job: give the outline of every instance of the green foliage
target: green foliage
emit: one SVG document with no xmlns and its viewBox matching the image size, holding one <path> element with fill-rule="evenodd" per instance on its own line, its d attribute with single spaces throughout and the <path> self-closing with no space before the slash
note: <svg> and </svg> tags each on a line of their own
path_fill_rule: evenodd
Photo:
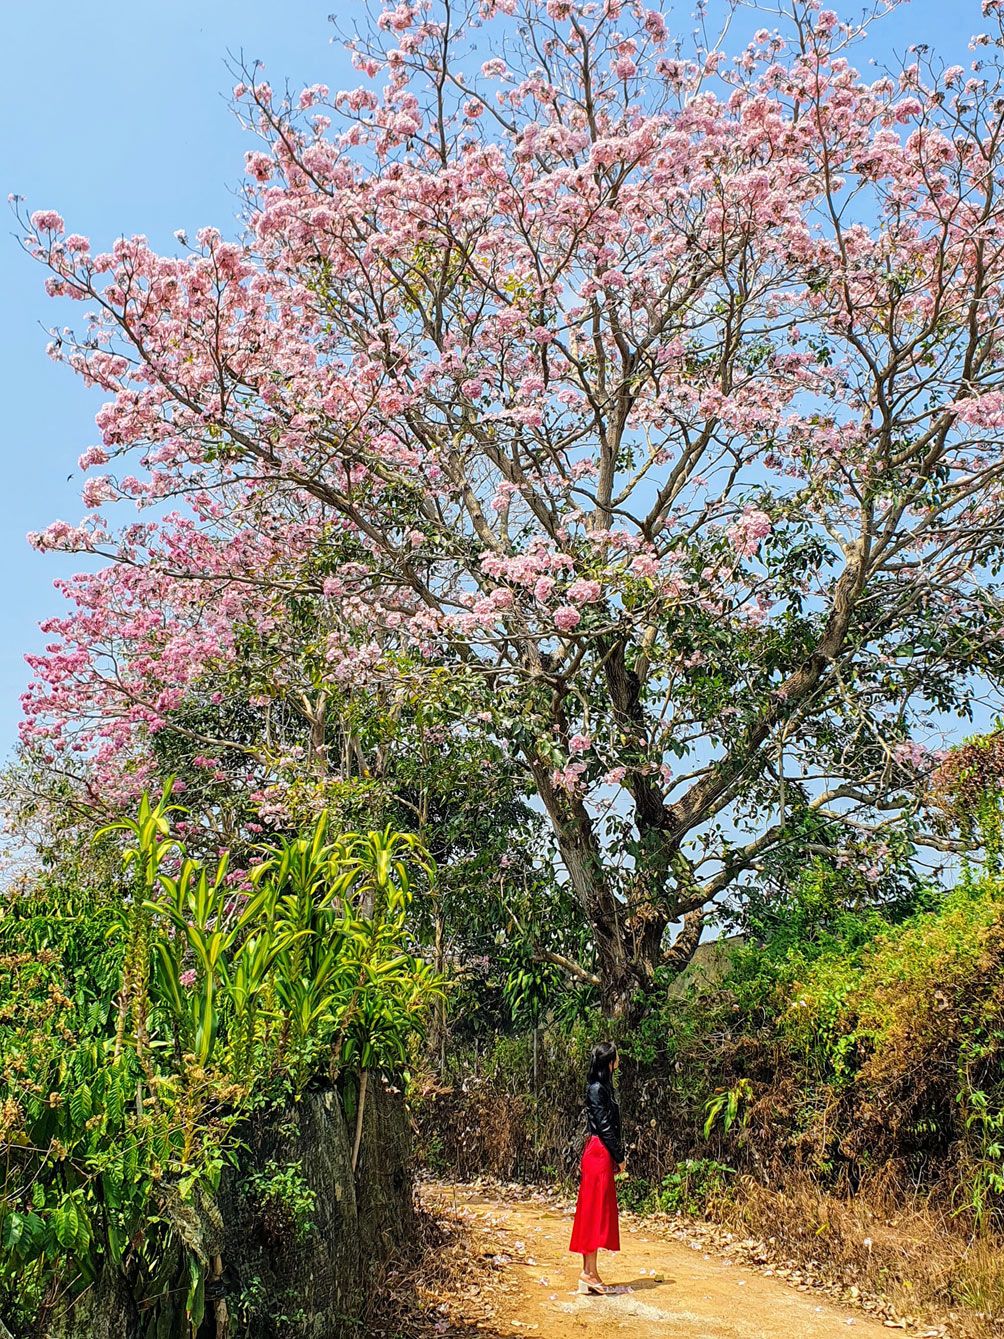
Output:
<svg viewBox="0 0 1004 1339">
<path fill-rule="evenodd" d="M 640 1213 L 655 1213 L 680 1214 L 695 1217 L 705 1215 L 712 1201 L 719 1201 L 728 1193 L 730 1180 L 735 1174 L 735 1170 L 712 1158 L 688 1159 L 677 1162 L 669 1173 L 658 1181 L 629 1177 L 618 1183 L 618 1199 L 625 1209 Z"/>
<path fill-rule="evenodd" d="M 545 859 L 537 869 L 531 868 L 524 851 L 519 859 L 508 859 L 503 877 L 486 878 L 465 893 L 471 908 L 465 933 L 450 936 L 459 964 L 450 998 L 449 1025 L 452 1048 L 473 1043 L 490 1048 L 498 1037 L 555 1023 L 568 1032 L 590 1019 L 596 1011 L 598 991 L 573 977 L 551 959 L 553 954 L 591 967 L 593 954 L 569 889 L 560 884 Z M 459 898 L 450 916 L 463 914 Z"/>
<path fill-rule="evenodd" d="M 415 840 L 389 831 L 329 838 L 323 817 L 306 836 L 280 842 L 249 872 L 231 872 L 225 857 L 212 869 L 189 857 L 169 828 L 174 807 L 165 795 L 157 806 L 144 799 L 137 816 L 101 831 L 99 841 L 120 837 L 130 891 L 124 899 L 54 883 L 14 899 L 0 914 L 0 1136 L 8 1147 L 0 1212 L 0 1287 L 15 1283 L 38 1295 L 53 1286 L 75 1292 L 93 1282 L 103 1269 L 137 1265 L 151 1299 L 186 1281 L 188 1314 L 197 1325 L 207 1264 L 204 1222 L 224 1168 L 236 1160 L 241 1122 L 258 1108 L 294 1095 L 315 1076 L 331 1081 L 343 1070 L 402 1069 L 412 1037 L 443 990 L 442 980 L 409 950 L 407 926 L 413 871 L 430 878 L 432 870 Z M 290 1173 L 274 1187 L 298 1231 L 306 1221 L 306 1198 Z"/>
<path fill-rule="evenodd" d="M 734 1170 L 711 1158 L 683 1160 L 664 1178 L 656 1194 L 656 1206 L 661 1212 L 680 1213 L 695 1216 L 705 1213 L 711 1200 L 722 1195 Z"/>
<path fill-rule="evenodd" d="M 502 959 L 505 972 L 503 993 L 514 1023 L 518 1027 L 524 1025 L 535 1027 L 540 1024 L 548 1007 L 560 994 L 564 983 L 562 973 L 548 961 L 542 961 L 526 941 L 516 941 L 508 945 Z"/>
<path fill-rule="evenodd" d="M 751 897 L 743 910 L 742 937 L 710 948 L 681 979 L 658 982 L 638 1023 L 617 1039 L 623 1060 L 618 1079 L 632 1176 L 619 1187 L 625 1204 L 643 1207 L 701 1201 L 690 1185 L 707 1159 L 775 1185 L 792 1173 L 810 1176 L 827 1188 L 847 1193 L 870 1177 L 913 1194 L 919 1186 L 973 1224 L 1004 1224 L 1004 880 L 991 862 L 945 892 L 893 875 L 880 889 L 856 870 L 818 856 L 793 879 L 777 907 Z M 555 1165 L 573 1179 L 577 1168 L 567 1149 L 578 1118 L 586 1053 L 600 1034 L 598 1022 L 566 1028 L 553 1009 L 540 1032 L 540 1087 L 534 1090 L 530 1033 L 455 1057 L 457 1087 L 447 1119 L 438 1118 L 437 1160 L 448 1169 L 538 1176 Z M 505 1121 L 497 1118 L 499 1088 L 507 1093 Z"/>
<path fill-rule="evenodd" d="M 299 1164 L 280 1165 L 271 1159 L 263 1169 L 252 1174 L 248 1181 L 248 1189 L 257 1207 L 262 1235 L 269 1246 L 278 1247 L 291 1240 L 299 1242 L 308 1238 L 314 1228 L 313 1215 L 316 1208 L 316 1193 L 305 1183 Z"/>
<path fill-rule="evenodd" d="M 283 1290 L 277 1295 L 266 1287 L 259 1275 L 254 1275 L 244 1283 L 236 1299 L 235 1311 L 238 1324 L 237 1334 L 252 1332 L 264 1323 L 275 1332 L 285 1333 L 287 1327 L 299 1326 L 310 1319 L 302 1306 L 298 1301 L 301 1297 L 300 1290 L 294 1285 Z"/>
<path fill-rule="evenodd" d="M 737 1121 L 745 1125 L 749 1117 L 748 1105 L 753 1095 L 752 1085 L 747 1078 L 742 1078 L 734 1085 L 725 1091 L 717 1094 L 706 1103 L 706 1117 L 703 1129 L 705 1139 L 709 1138 L 713 1128 L 720 1122 L 724 1136 L 728 1134 Z"/>
<path fill-rule="evenodd" d="M 965 1129 L 971 1141 L 964 1176 L 955 1187 L 956 1213 L 969 1213 L 980 1226 L 1001 1218 L 1004 1201 L 1004 1106 L 999 1092 L 992 1096 L 981 1089 L 960 1090 L 959 1100 L 965 1109 Z"/>
</svg>

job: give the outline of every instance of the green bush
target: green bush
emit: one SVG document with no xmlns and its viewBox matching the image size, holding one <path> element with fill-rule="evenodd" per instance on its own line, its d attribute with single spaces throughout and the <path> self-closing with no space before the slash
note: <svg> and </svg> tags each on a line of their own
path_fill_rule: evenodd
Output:
<svg viewBox="0 0 1004 1339">
<path fill-rule="evenodd" d="M 256 1206 L 261 1232 L 267 1244 L 278 1247 L 289 1241 L 300 1242 L 309 1237 L 314 1228 L 313 1215 L 316 1208 L 316 1195 L 303 1178 L 299 1164 L 280 1165 L 271 1159 L 261 1170 L 254 1172 L 247 1183 L 250 1195 Z"/>
<path fill-rule="evenodd" d="M 105 1269 L 129 1269 L 151 1300 L 179 1292 L 193 1328 L 202 1323 L 206 1261 L 200 1249 L 199 1215 L 210 1215 L 223 1168 L 236 1160 L 241 1122 L 263 1106 L 284 1101 L 315 1077 L 330 1082 L 342 1071 L 400 1070 L 409 1058 L 409 1040 L 442 990 L 441 980 L 411 953 L 408 945 L 409 866 L 424 866 L 414 841 L 388 831 L 329 840 L 323 819 L 310 834 L 264 851 L 262 863 L 234 884 L 224 859 L 214 871 L 191 859 L 170 833 L 167 798 L 103 834 L 124 837 L 127 896 L 46 884 L 5 904 L 0 916 L 0 1138 L 7 1146 L 0 1201 L 0 1290 L 19 1297 L 26 1330 L 42 1296 L 72 1295 L 92 1284 Z M 300 1234 L 309 1218 L 306 1191 L 289 1168 L 259 1189 L 275 1225 L 282 1209 L 288 1230 Z"/>
<path fill-rule="evenodd" d="M 678 1214 L 696 1217 L 705 1215 L 713 1202 L 720 1202 L 728 1193 L 731 1179 L 736 1171 L 713 1158 L 689 1159 L 680 1160 L 660 1181 L 630 1176 L 618 1182 L 618 1200 L 622 1209 L 643 1214 L 655 1213 Z"/>
<path fill-rule="evenodd" d="M 702 1203 L 705 1194 L 691 1187 L 704 1165 L 731 1167 L 771 1185 L 793 1173 L 812 1176 L 824 1189 L 849 1192 L 871 1178 L 910 1194 L 919 1189 L 958 1213 L 986 1223 L 1004 1215 L 1004 880 L 993 869 L 969 873 L 958 887 L 940 894 L 928 887 L 904 887 L 882 900 L 862 888 L 859 876 L 815 862 L 807 868 L 777 909 L 753 909 L 748 938 L 728 945 L 708 978 L 696 970 L 653 995 L 639 1025 L 620 1039 L 623 1061 L 618 1078 L 631 1176 L 620 1188 L 626 1204 L 638 1207 Z M 491 1049 L 454 1056 L 454 1088 L 429 1123 L 440 1135 L 436 1159 L 455 1171 L 536 1178 L 553 1166 L 575 1180 L 574 1149 L 586 1055 L 608 1026 L 596 1019 L 566 1032 L 553 1025 L 538 1035 L 538 1087 L 533 1088 L 531 1034 L 500 1038 Z M 495 1098 L 500 1087 L 507 1093 L 505 1128 L 500 1131 Z"/>
<path fill-rule="evenodd" d="M 698 1216 L 706 1212 L 711 1201 L 722 1196 L 727 1188 L 729 1178 L 734 1175 L 734 1170 L 711 1158 L 683 1160 L 663 1179 L 656 1193 L 655 1207 L 661 1212 L 676 1213 Z"/>
</svg>

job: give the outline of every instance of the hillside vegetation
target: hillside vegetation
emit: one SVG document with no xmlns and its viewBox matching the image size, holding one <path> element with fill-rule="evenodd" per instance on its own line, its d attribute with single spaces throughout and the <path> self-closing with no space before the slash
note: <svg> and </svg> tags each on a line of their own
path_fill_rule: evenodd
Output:
<svg viewBox="0 0 1004 1339">
<path fill-rule="evenodd" d="M 866 1280 L 941 1309 L 1004 1312 L 1004 1266 L 999 1235 L 1004 1223 L 1004 878 L 994 869 L 971 871 L 948 893 L 925 888 L 889 906 L 849 906 L 847 880 L 818 863 L 810 867 L 786 900 L 749 915 L 745 938 L 717 945 L 638 1026 L 619 1037 L 625 1058 L 619 1077 L 628 1141 L 629 1178 L 620 1185 L 621 1201 L 640 1210 L 708 1214 L 776 1240 L 802 1260 L 826 1261 L 852 1283 Z M 452 1055 L 447 1082 L 431 1084 L 421 1105 L 426 1160 L 453 1173 L 544 1181 L 573 1178 L 580 1139 L 582 1074 L 600 1020 L 583 1020 L 462 1046 Z"/>
</svg>

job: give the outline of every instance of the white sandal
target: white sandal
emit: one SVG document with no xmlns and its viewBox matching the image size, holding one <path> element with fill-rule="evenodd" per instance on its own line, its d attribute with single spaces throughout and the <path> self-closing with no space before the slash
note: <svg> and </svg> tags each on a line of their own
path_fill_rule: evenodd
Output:
<svg viewBox="0 0 1004 1339">
<path fill-rule="evenodd" d="M 578 1282 L 578 1293 L 586 1295 L 605 1295 L 608 1291 L 606 1286 L 600 1280 L 592 1280 L 580 1275 Z"/>
</svg>

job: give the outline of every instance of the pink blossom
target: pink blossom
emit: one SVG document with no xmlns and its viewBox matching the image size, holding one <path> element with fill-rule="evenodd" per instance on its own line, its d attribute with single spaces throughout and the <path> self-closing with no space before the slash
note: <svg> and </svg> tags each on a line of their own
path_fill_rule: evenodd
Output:
<svg viewBox="0 0 1004 1339">
<path fill-rule="evenodd" d="M 396 33 L 406 32 L 415 22 L 415 7 L 408 3 L 401 3 L 392 9 L 388 6 L 379 17 L 378 21 L 379 27 L 391 30 Z"/>
<path fill-rule="evenodd" d="M 594 580 L 579 579 L 572 583 L 567 592 L 568 598 L 574 603 L 578 605 L 593 603 L 601 598 L 602 590 L 600 583 Z"/>
<path fill-rule="evenodd" d="M 761 510 L 747 507 L 736 522 L 726 529 L 725 533 L 738 555 L 745 557 L 751 557 L 758 551 L 761 540 L 772 532 L 773 525 L 769 516 Z"/>
<path fill-rule="evenodd" d="M 668 38 L 668 29 L 663 15 L 655 10 L 648 10 L 645 14 L 644 27 L 647 34 L 650 38 L 659 43 L 665 42 Z"/>
<path fill-rule="evenodd" d="M 308 108 L 319 102 L 325 101 L 329 96 L 329 89 L 326 85 L 318 83 L 303 89 L 300 94 L 298 104 L 301 111 Z"/>
<path fill-rule="evenodd" d="M 33 212 L 30 220 L 33 228 L 39 232 L 48 232 L 63 233 L 65 226 L 64 221 L 61 215 L 53 210 L 41 210 Z"/>
<path fill-rule="evenodd" d="M 85 555 L 30 657 L 21 736 L 31 762 L 112 811 L 161 781 L 157 740 L 177 712 L 238 694 L 261 719 L 260 735 L 203 746 L 192 773 L 256 807 L 260 827 L 292 824 L 292 794 L 312 768 L 286 721 L 308 738 L 313 700 L 417 701 L 445 666 L 464 665 L 482 702 L 521 700 L 526 666 L 539 665 L 556 692 L 533 695 L 542 737 L 554 745 L 586 702 L 594 749 L 578 734 L 553 783 L 584 797 L 587 755 L 611 786 L 642 776 L 668 789 L 667 735 L 695 712 L 675 696 L 721 646 L 736 668 L 732 700 L 692 726 L 698 756 L 728 750 L 735 723 L 786 703 L 810 732 L 818 703 L 796 676 L 764 685 L 760 625 L 797 602 L 823 627 L 863 498 L 872 498 L 901 592 L 895 606 L 963 623 L 986 614 L 974 591 L 971 553 L 993 551 L 1004 477 L 1001 307 L 1004 215 L 973 186 L 1004 171 L 1004 152 L 952 100 L 991 104 L 1001 91 L 952 69 L 929 91 L 917 68 L 865 80 L 849 65 L 843 28 L 809 5 L 802 36 L 756 30 L 750 48 L 709 53 L 684 35 L 668 60 L 666 23 L 651 0 L 552 0 L 546 69 L 511 14 L 543 8 L 544 0 L 477 0 L 456 39 L 439 25 L 441 6 L 384 0 L 350 60 L 362 86 L 331 95 L 320 84 L 273 102 L 268 84 L 236 90 L 256 139 L 246 160 L 242 228 L 203 230 L 165 255 L 135 235 L 94 253 L 49 210 L 23 229 L 54 296 L 79 303 L 78 329 L 53 332 L 49 351 L 97 395 L 99 444 L 81 455 L 81 469 L 116 473 L 84 483 L 85 520 L 57 521 L 32 539 L 40 548 Z M 914 359 L 904 381 L 910 429 L 891 457 L 873 412 L 878 346 L 907 350 L 941 321 L 987 356 Z M 606 658 L 621 645 L 628 666 L 648 670 L 640 741 L 625 739 Z M 767 537 L 789 517 L 793 540 L 834 555 L 806 572 Z M 429 60 L 446 50 L 449 125 L 439 125 L 427 87 Z M 710 868 L 723 857 L 718 812 L 701 825 Z M 722 295 L 734 290 L 737 256 L 746 275 L 740 325 Z M 830 190 L 851 202 L 838 230 L 828 206 Z M 593 82 L 591 124 L 584 124 L 583 59 Z M 863 683 L 883 659 L 862 644 Z M 923 761 L 910 744 L 896 751 L 902 767 Z"/>
<path fill-rule="evenodd" d="M 570 738 L 569 743 L 569 749 L 572 754 L 580 754 L 589 750 L 592 745 L 592 740 L 588 734 L 577 733 Z"/>
<path fill-rule="evenodd" d="M 553 785 L 570 793 L 578 793 L 581 789 L 581 779 L 586 770 L 585 764 L 580 762 L 570 762 L 564 767 L 553 772 L 551 779 Z"/>
<path fill-rule="evenodd" d="M 82 490 L 82 499 L 86 507 L 95 508 L 112 499 L 116 496 L 116 490 L 112 481 L 106 476 L 91 477 L 86 481 Z"/>
<path fill-rule="evenodd" d="M 554 624 L 560 631 L 565 632 L 571 631 L 581 623 L 581 615 L 578 609 L 572 606 L 566 605 L 558 608 L 554 613 L 553 618 Z"/>
<path fill-rule="evenodd" d="M 109 458 L 108 453 L 101 447 L 96 445 L 88 448 L 78 459 L 78 467 L 82 470 L 86 470 L 92 466 L 106 464 Z"/>
<path fill-rule="evenodd" d="M 905 767 L 920 771 L 931 763 L 931 752 L 916 741 L 905 740 L 896 744 L 893 750 L 893 755 L 896 761 Z"/>
<path fill-rule="evenodd" d="M 654 578 L 658 573 L 659 569 L 657 561 L 649 554 L 639 554 L 631 561 L 630 568 L 633 575 L 642 578 Z"/>
<path fill-rule="evenodd" d="M 276 165 L 272 157 L 268 154 L 258 151 L 246 153 L 245 160 L 246 171 L 260 183 L 267 182 L 275 171 Z"/>
</svg>

